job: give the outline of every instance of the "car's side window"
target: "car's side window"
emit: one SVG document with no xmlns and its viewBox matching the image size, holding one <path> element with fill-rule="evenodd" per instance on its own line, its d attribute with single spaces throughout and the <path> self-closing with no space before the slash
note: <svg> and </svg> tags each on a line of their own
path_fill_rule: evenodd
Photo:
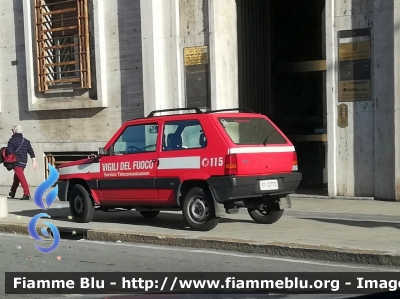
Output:
<svg viewBox="0 0 400 299">
<path fill-rule="evenodd" d="M 113 150 L 114 154 L 118 155 L 123 154 L 129 154 L 149 152 L 155 152 L 157 148 L 158 124 L 148 124 L 144 125 L 133 125 L 126 128 L 120 136 L 113 146 Z"/>
<path fill-rule="evenodd" d="M 163 133 L 163 151 L 179 150 L 192 149 L 196 149 L 205 148 L 207 145 L 207 140 L 202 127 L 198 120 L 186 120 L 182 121 L 176 121 L 166 122 L 164 126 Z"/>
</svg>

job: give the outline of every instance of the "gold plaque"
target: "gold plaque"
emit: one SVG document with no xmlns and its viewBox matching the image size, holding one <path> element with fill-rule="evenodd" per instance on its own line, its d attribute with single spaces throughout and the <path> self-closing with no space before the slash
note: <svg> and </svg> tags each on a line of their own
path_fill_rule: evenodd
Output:
<svg viewBox="0 0 400 299">
<path fill-rule="evenodd" d="M 206 46 L 202 46 L 200 47 L 195 47 L 185 48 L 184 51 L 185 62 L 185 66 L 192 65 L 199 65 L 208 64 L 208 47 Z"/>
<path fill-rule="evenodd" d="M 338 125 L 340 128 L 344 128 L 348 126 L 348 108 L 347 104 L 342 104 L 338 105 Z"/>
<path fill-rule="evenodd" d="M 339 60 L 342 61 L 350 60 L 369 59 L 371 58 L 371 45 L 370 41 L 357 41 L 359 42 L 345 43 L 339 44 Z"/>
<path fill-rule="evenodd" d="M 357 80 L 355 81 L 343 81 L 339 82 L 339 102 L 365 101 L 367 101 L 371 99 L 371 87 L 370 80 Z"/>
</svg>

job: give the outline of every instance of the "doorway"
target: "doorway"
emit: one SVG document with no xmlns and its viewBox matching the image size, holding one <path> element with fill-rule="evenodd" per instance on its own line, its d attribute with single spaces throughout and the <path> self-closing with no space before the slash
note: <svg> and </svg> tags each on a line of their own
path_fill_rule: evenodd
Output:
<svg viewBox="0 0 400 299">
<path fill-rule="evenodd" d="M 239 102 L 241 107 L 245 107 L 266 115 L 278 125 L 294 144 L 298 157 L 299 171 L 303 173 L 303 179 L 299 188 L 299 192 L 314 193 L 323 195 L 327 194 L 326 159 L 327 146 L 326 127 L 326 108 L 325 73 L 326 69 L 325 56 L 325 1 L 305 0 L 283 0 L 279 1 L 267 0 L 237 0 L 238 28 L 239 84 Z"/>
</svg>

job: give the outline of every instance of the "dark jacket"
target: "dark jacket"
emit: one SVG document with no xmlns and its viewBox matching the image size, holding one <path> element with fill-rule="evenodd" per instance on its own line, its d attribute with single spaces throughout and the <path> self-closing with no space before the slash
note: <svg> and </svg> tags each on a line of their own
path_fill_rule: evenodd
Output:
<svg viewBox="0 0 400 299">
<path fill-rule="evenodd" d="M 32 148 L 31 144 L 29 140 L 23 137 L 24 136 L 20 133 L 15 133 L 10 139 L 7 146 L 6 155 L 9 155 L 13 153 L 17 156 L 17 162 L 18 160 L 17 166 L 22 168 L 26 168 L 28 157 L 28 153 L 31 158 L 35 158 L 35 154 Z"/>
</svg>

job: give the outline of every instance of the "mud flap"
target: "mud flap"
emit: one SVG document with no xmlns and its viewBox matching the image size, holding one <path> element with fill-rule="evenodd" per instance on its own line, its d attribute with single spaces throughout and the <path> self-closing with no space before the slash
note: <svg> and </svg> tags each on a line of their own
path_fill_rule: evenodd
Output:
<svg viewBox="0 0 400 299">
<path fill-rule="evenodd" d="M 212 189 L 209 185 L 209 191 L 211 192 L 213 199 L 214 204 L 215 216 L 218 218 L 222 217 L 226 215 L 226 210 L 224 204 L 219 204 L 216 200 L 216 198 Z"/>
<path fill-rule="evenodd" d="M 222 204 L 217 203 L 215 199 L 213 199 L 214 203 L 215 214 L 217 218 L 225 216 L 226 212 L 224 205 Z"/>
<path fill-rule="evenodd" d="M 58 185 L 58 199 L 61 201 L 68 201 L 68 193 L 69 181 L 58 181 L 54 184 L 57 185 Z"/>
<path fill-rule="evenodd" d="M 279 204 L 280 210 L 283 210 L 291 208 L 291 200 L 289 196 L 284 197 L 280 198 Z"/>
</svg>

